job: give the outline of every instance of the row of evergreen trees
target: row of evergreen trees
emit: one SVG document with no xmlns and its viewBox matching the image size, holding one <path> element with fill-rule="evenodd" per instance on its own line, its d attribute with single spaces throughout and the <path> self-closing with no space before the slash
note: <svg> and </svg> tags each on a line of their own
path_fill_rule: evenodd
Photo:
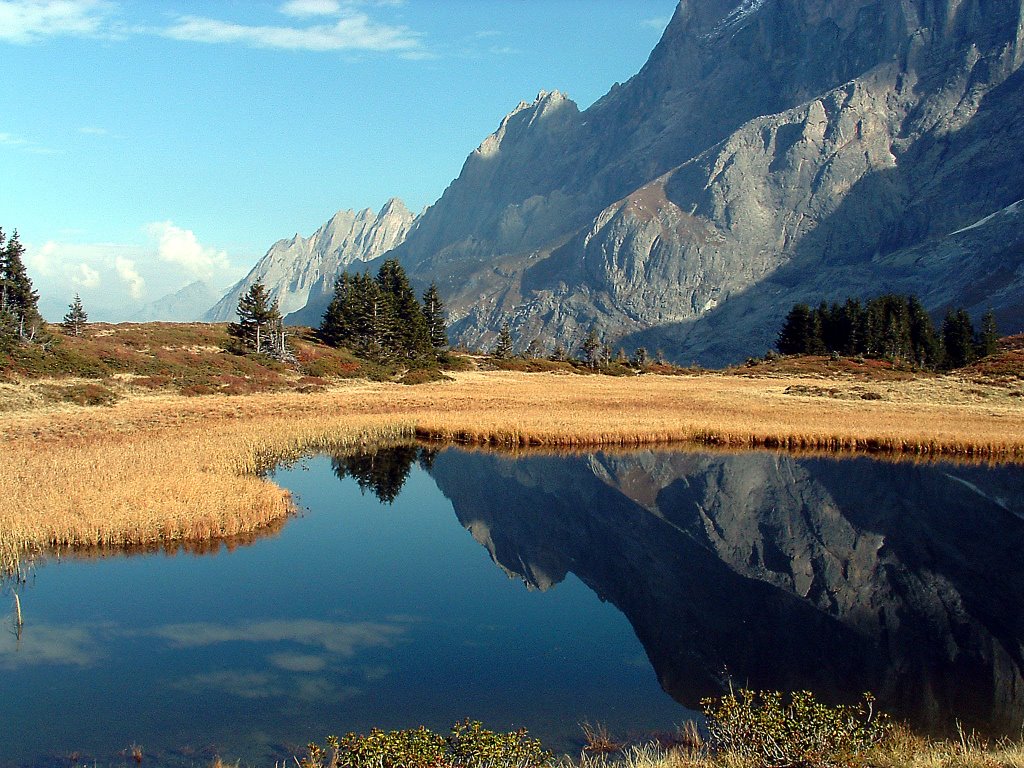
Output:
<svg viewBox="0 0 1024 768">
<path fill-rule="evenodd" d="M 34 290 L 24 264 L 24 247 L 20 242 L 17 231 L 8 238 L 0 228 L 0 352 L 9 349 L 18 341 L 34 341 L 45 335 L 45 324 L 38 310 L 38 295 Z"/>
<path fill-rule="evenodd" d="M 902 361 L 927 369 L 958 368 L 995 352 L 998 335 L 994 314 L 990 311 L 983 316 L 980 330 L 976 332 L 969 314 L 963 309 L 949 310 L 939 331 L 917 296 L 888 294 L 864 302 L 850 298 L 843 303 L 821 304 L 814 310 L 806 304 L 797 304 L 789 311 L 777 339 L 777 349 L 784 354 L 823 354 L 856 355 Z"/>
<path fill-rule="evenodd" d="M 368 272 L 354 275 L 343 273 L 336 281 L 333 297 L 324 315 L 318 332 L 322 341 L 331 346 L 345 346 L 359 354 L 373 359 L 400 358 L 412 359 L 441 354 L 448 346 L 444 306 L 436 286 L 432 284 L 423 295 L 421 304 L 417 299 L 404 270 L 397 260 L 387 259 L 373 278 Z"/>
</svg>

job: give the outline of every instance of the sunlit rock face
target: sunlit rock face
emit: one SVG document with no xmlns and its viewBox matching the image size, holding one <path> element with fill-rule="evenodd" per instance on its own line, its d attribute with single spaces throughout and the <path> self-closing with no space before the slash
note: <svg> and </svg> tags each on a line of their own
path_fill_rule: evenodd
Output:
<svg viewBox="0 0 1024 768">
<path fill-rule="evenodd" d="M 487 349 L 507 322 L 520 351 L 536 340 L 549 351 L 558 343 L 572 351 L 593 327 L 614 347 L 659 349 L 676 361 L 718 365 L 767 351 L 791 305 L 898 291 L 917 293 L 936 316 L 962 305 L 977 317 L 991 307 L 1005 333 L 1024 330 L 1024 62 L 1024 0 L 683 0 L 642 71 L 583 111 L 557 90 L 520 103 L 472 153 L 440 199 L 415 220 L 399 203 L 379 214 L 342 212 L 312 238 L 281 241 L 208 317 L 228 319 L 241 292 L 258 277 L 268 283 L 291 322 L 318 325 L 337 271 L 386 255 L 400 258 L 418 288 L 436 281 L 448 305 L 454 341 Z"/>
<path fill-rule="evenodd" d="M 1007 332 L 1024 324 L 1024 219 L 1012 205 L 1023 198 L 1022 3 L 1018 0 L 695 0 L 683 1 L 643 70 L 583 112 L 557 91 L 519 105 L 467 160 L 461 173 L 395 252 L 421 282 L 437 281 L 450 300 L 455 334 L 470 345 L 487 346 L 502 323 L 509 322 L 521 348 L 535 338 L 572 347 L 595 325 L 610 341 L 661 347 L 676 359 L 719 363 L 766 350 L 792 302 L 900 289 L 921 293 L 934 312 L 958 302 L 979 313 L 992 305 Z M 998 233 L 989 223 L 962 231 L 1001 211 Z"/>
<path fill-rule="evenodd" d="M 206 315 L 207 321 L 216 322 L 234 320 L 239 299 L 255 282 L 262 282 L 277 301 L 283 316 L 301 310 L 309 304 L 325 307 L 333 290 L 335 277 L 347 269 L 355 269 L 395 247 L 402 242 L 416 218 L 400 200 L 393 198 L 377 213 L 367 209 L 357 212 L 350 210 L 339 211 L 309 238 L 298 235 L 275 243 L 244 279 L 234 286 Z M 311 324 L 319 325 L 319 314 Z"/>
<path fill-rule="evenodd" d="M 429 469 L 461 521 L 506 572 L 535 589 L 553 589 L 570 572 L 625 613 L 640 638 L 665 690 L 686 706 L 696 707 L 702 697 L 721 693 L 728 681 L 757 688 L 814 691 L 827 700 L 853 701 L 864 691 L 875 691 L 885 708 L 923 728 L 941 732 L 959 720 L 990 732 L 1016 732 L 1024 712 L 1024 568 L 1018 555 L 1024 538 L 1020 469 L 794 458 L 765 453 L 737 455 L 651 453 L 510 459 L 494 455 L 442 452 Z"/>
</svg>

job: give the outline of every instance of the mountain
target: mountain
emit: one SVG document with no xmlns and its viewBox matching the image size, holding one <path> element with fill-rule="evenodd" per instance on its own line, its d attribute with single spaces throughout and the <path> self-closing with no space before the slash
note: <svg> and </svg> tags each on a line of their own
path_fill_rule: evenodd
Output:
<svg viewBox="0 0 1024 768">
<path fill-rule="evenodd" d="M 155 321 L 178 322 L 195 322 L 202 318 L 212 304 L 218 300 L 218 293 L 204 281 L 196 281 L 179 290 L 168 294 L 148 304 L 129 318 L 129 322 L 150 322 Z"/>
<path fill-rule="evenodd" d="M 397 257 L 419 288 L 436 281 L 449 309 L 452 338 L 471 347 L 491 347 L 501 325 L 508 322 L 520 350 L 536 339 L 550 349 L 558 342 L 572 349 L 595 327 L 613 347 L 648 346 L 682 362 L 729 363 L 769 349 L 791 304 L 900 291 L 917 293 L 936 317 L 961 304 L 976 317 L 991 307 L 1004 334 L 1024 329 L 1024 6 L 1024 0 L 683 0 L 641 72 L 584 111 L 558 90 L 519 104 L 466 160 L 459 176 L 421 216 L 358 258 Z M 317 236 L 277 244 L 254 271 L 281 294 L 290 321 L 317 324 L 329 299 L 330 282 L 345 258 L 327 259 Z M 211 313 L 211 319 L 226 318 L 245 281 Z"/>
<path fill-rule="evenodd" d="M 204 319 L 210 322 L 234 320 L 239 299 L 256 281 L 262 282 L 278 302 L 283 316 L 305 308 L 306 304 L 325 307 L 333 290 L 335 276 L 349 266 L 374 259 L 402 242 L 416 219 L 400 199 L 391 198 L 377 214 L 370 209 L 359 211 L 341 210 L 307 239 L 299 235 L 275 243 L 248 274 L 207 312 Z M 322 310 L 307 324 L 318 325 Z"/>
<path fill-rule="evenodd" d="M 673 357 L 720 364 L 769 348 L 785 313 L 795 301 L 873 294 L 896 286 L 922 294 L 935 314 L 959 303 L 978 313 L 992 305 L 1005 332 L 1024 325 L 1024 221 L 1016 204 L 1024 198 L 1024 0 L 683 0 L 643 70 L 583 112 L 560 92 L 542 93 L 532 104 L 521 103 L 467 159 L 461 173 L 394 252 L 417 281 L 437 281 L 448 302 L 455 337 L 473 346 L 489 346 L 500 324 L 508 321 L 522 348 L 533 338 L 572 345 L 594 325 L 611 341 L 661 347 Z"/>
<path fill-rule="evenodd" d="M 697 708 L 703 697 L 723 694 L 730 681 L 759 690 L 812 690 L 825 701 L 854 701 L 866 690 L 876 694 L 883 709 L 921 729 L 947 735 L 959 724 L 991 734 L 1018 733 L 1024 709 L 1024 573 L 1018 553 L 1024 537 L 1019 468 L 804 458 L 763 452 L 740 454 L 641 452 L 563 456 L 526 455 L 514 458 L 491 453 L 447 450 L 433 458 L 428 469 L 463 525 L 509 575 L 540 591 L 555 588 L 570 572 L 626 616 L 643 645 L 663 688 L 685 707 Z"/>
</svg>

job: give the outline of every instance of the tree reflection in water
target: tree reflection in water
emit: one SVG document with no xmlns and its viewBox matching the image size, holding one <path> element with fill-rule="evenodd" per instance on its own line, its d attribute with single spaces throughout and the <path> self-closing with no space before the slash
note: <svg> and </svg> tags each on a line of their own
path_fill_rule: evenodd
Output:
<svg viewBox="0 0 1024 768">
<path fill-rule="evenodd" d="M 424 470 L 429 470 L 438 452 L 437 449 L 411 444 L 404 444 L 372 449 L 358 453 L 333 456 L 331 460 L 332 469 L 340 481 L 349 476 L 354 479 L 363 493 L 370 491 L 380 501 L 389 505 L 394 502 L 408 478 L 413 464 L 418 463 Z"/>
</svg>

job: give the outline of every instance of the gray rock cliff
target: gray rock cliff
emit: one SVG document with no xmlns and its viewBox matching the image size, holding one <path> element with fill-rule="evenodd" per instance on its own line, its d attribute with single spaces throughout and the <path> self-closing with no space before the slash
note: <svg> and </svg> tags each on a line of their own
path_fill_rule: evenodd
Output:
<svg viewBox="0 0 1024 768">
<path fill-rule="evenodd" d="M 1024 330 L 1024 221 L 1015 205 L 1024 198 L 1024 0 L 683 0 L 641 72 L 583 111 L 557 90 L 519 104 L 466 160 L 459 176 L 419 218 L 355 256 L 327 257 L 336 247 L 300 240 L 278 243 L 253 272 L 275 284 L 291 321 L 316 325 L 327 303 L 335 271 L 356 259 L 399 257 L 418 287 L 436 281 L 448 306 L 453 338 L 472 347 L 490 347 L 502 323 L 509 323 L 520 350 L 536 339 L 551 349 L 557 342 L 571 349 L 594 327 L 614 346 L 659 348 L 678 361 L 721 365 L 770 348 L 786 312 L 797 301 L 833 300 L 897 290 L 918 293 L 935 316 L 959 304 L 978 314 L 992 307 L 1004 333 Z M 214 309 L 210 319 L 225 319 L 238 299 L 233 294 Z"/>
<path fill-rule="evenodd" d="M 471 345 L 487 345 L 502 322 L 509 322 L 523 347 L 533 338 L 574 344 L 594 325 L 610 339 L 659 345 L 676 357 L 720 363 L 765 350 L 792 302 L 886 290 L 894 276 L 929 299 L 929 309 L 939 313 L 952 303 L 992 304 L 1009 332 L 1024 314 L 1018 286 L 1024 263 L 1019 249 L 1006 251 L 992 291 L 980 291 L 963 276 L 976 258 L 988 258 L 984 242 L 957 246 L 971 255 L 955 261 L 946 237 L 1024 198 L 1024 107 L 1020 68 L 1024 55 L 1024 6 L 1020 0 L 684 0 L 643 70 L 583 113 L 561 95 L 542 93 L 532 105 L 521 104 L 466 162 L 463 171 L 395 253 L 421 282 L 437 281 L 449 295 L 455 335 Z M 1010 238 L 1020 243 L 1023 231 L 1015 218 Z M 919 272 L 907 267 L 922 258 Z"/>
<path fill-rule="evenodd" d="M 370 261 L 401 243 L 414 223 L 415 217 L 399 199 L 393 197 L 377 214 L 369 208 L 358 212 L 350 210 L 339 211 L 309 238 L 296 234 L 293 238 L 276 242 L 246 276 L 238 283 L 207 312 L 205 319 L 212 322 L 234 320 L 236 307 L 241 296 L 257 281 L 262 282 L 278 302 L 283 316 L 301 309 L 310 303 L 326 305 L 326 299 L 332 292 L 336 275 L 355 264 Z"/>
</svg>

